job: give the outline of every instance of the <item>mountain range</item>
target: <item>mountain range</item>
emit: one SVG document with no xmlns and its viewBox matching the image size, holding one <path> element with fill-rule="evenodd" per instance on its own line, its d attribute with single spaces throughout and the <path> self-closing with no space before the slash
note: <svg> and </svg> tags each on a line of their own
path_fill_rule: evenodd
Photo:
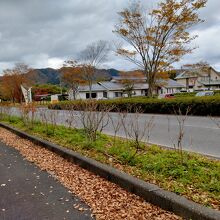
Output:
<svg viewBox="0 0 220 220">
<path fill-rule="evenodd" d="M 60 80 L 62 76 L 62 74 L 59 69 L 46 68 L 44 69 L 35 69 L 26 74 L 27 78 L 34 84 L 52 84 L 56 85 L 60 84 Z M 110 80 L 112 77 L 117 76 L 119 75 L 119 71 L 115 69 L 97 69 L 96 73 L 95 78 L 105 80 Z"/>
</svg>

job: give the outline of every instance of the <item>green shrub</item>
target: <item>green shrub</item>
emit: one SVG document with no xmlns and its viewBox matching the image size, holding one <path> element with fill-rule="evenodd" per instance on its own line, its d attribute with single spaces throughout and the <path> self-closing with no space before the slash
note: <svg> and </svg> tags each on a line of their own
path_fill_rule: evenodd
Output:
<svg viewBox="0 0 220 220">
<path fill-rule="evenodd" d="M 195 96 L 197 92 L 183 92 L 181 93 L 177 93 L 176 92 L 175 97 L 179 98 L 177 97 L 194 97 Z"/>
<path fill-rule="evenodd" d="M 111 111 L 115 112 L 118 111 L 125 111 L 134 112 L 137 107 L 139 107 L 143 113 L 166 114 L 173 114 L 180 109 L 183 115 L 187 111 L 188 106 L 191 108 L 190 115 L 207 116 L 207 115 L 216 116 L 220 116 L 220 96 L 212 96 L 208 97 L 187 97 L 183 98 L 165 99 L 154 99 L 142 97 L 134 98 L 125 98 L 109 100 L 101 100 L 97 102 L 99 103 L 98 108 L 100 109 L 104 106 L 108 105 L 113 107 Z M 78 100 L 76 101 L 68 101 L 62 102 L 55 104 L 50 104 L 49 107 L 51 109 L 65 110 L 72 109 L 79 110 L 83 110 L 82 100 Z"/>
</svg>

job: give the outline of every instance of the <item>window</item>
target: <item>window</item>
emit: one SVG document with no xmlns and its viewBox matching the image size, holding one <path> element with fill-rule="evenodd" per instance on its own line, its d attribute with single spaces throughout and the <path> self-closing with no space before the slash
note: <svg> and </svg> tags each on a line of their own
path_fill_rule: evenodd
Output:
<svg viewBox="0 0 220 220">
<path fill-rule="evenodd" d="M 123 93 L 121 92 L 115 92 L 115 97 L 122 97 Z"/>
<path fill-rule="evenodd" d="M 103 95 L 104 98 L 108 98 L 108 95 L 106 91 L 105 92 L 104 90 Z"/>
<path fill-rule="evenodd" d="M 97 93 L 91 93 L 91 98 L 94 98 L 92 99 L 97 98 Z M 90 97 L 90 93 L 86 93 L 86 99 L 89 99 Z"/>
<path fill-rule="evenodd" d="M 207 81 L 211 78 L 208 76 L 203 76 L 201 77 L 202 81 Z"/>
<path fill-rule="evenodd" d="M 141 90 L 141 94 L 145 96 L 147 95 L 147 90 Z M 163 92 L 163 91 L 162 90 L 162 92 Z"/>
</svg>

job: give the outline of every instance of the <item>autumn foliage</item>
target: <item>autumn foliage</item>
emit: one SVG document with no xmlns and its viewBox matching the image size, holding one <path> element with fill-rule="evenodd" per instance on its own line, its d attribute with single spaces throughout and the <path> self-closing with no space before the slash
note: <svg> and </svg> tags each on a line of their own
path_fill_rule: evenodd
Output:
<svg viewBox="0 0 220 220">
<path fill-rule="evenodd" d="M 26 73 L 30 70 L 27 65 L 20 63 L 18 65 L 17 63 L 13 69 L 10 69 L 4 70 L 3 75 L 0 82 L 1 86 L 1 93 L 3 98 L 9 100 L 10 100 L 14 103 L 15 102 L 22 102 L 23 98 L 21 87 L 22 84 L 28 85 L 31 83 L 30 82 L 25 76 Z"/>
<path fill-rule="evenodd" d="M 120 19 L 114 31 L 130 45 L 132 49 L 120 47 L 117 49 L 117 53 L 135 64 L 144 71 L 147 78 L 147 83 L 149 84 L 148 95 L 152 96 L 153 91 L 158 73 L 163 73 L 170 69 L 171 65 L 181 59 L 184 55 L 192 52 L 194 48 L 190 46 L 191 41 L 197 37 L 195 36 L 191 36 L 189 32 L 189 28 L 203 21 L 198 17 L 198 10 L 204 7 L 207 0 L 183 0 L 179 1 L 175 0 L 164 0 L 159 3 L 157 8 L 152 10 L 149 12 L 145 11 L 139 3 L 135 3 L 126 9 L 119 13 Z"/>
</svg>

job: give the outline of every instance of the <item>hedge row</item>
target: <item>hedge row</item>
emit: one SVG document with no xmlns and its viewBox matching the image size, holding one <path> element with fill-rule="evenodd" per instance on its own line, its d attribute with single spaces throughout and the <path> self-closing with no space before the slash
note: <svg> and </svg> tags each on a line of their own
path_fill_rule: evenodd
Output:
<svg viewBox="0 0 220 220">
<path fill-rule="evenodd" d="M 193 97 L 199 92 L 184 92 L 180 93 L 176 93 L 174 94 L 176 98 L 177 96 L 178 98 L 181 97 Z M 215 97 L 217 95 L 220 95 L 220 90 L 215 90 L 214 93 Z"/>
<path fill-rule="evenodd" d="M 134 112 L 137 107 L 144 113 L 168 114 L 175 114 L 180 109 L 183 115 L 190 107 L 190 115 L 207 116 L 220 116 L 220 96 L 213 96 L 211 97 L 190 97 L 186 98 L 164 99 L 160 99 L 138 98 L 126 98 L 110 100 L 103 100 L 97 101 L 98 109 L 108 106 L 112 106 L 111 111 L 127 111 L 129 108 L 129 112 Z M 51 109 L 66 110 L 70 109 L 81 110 L 85 110 L 85 101 L 64 101 L 66 102 L 61 102 L 57 104 L 52 104 L 48 106 Z"/>
</svg>

